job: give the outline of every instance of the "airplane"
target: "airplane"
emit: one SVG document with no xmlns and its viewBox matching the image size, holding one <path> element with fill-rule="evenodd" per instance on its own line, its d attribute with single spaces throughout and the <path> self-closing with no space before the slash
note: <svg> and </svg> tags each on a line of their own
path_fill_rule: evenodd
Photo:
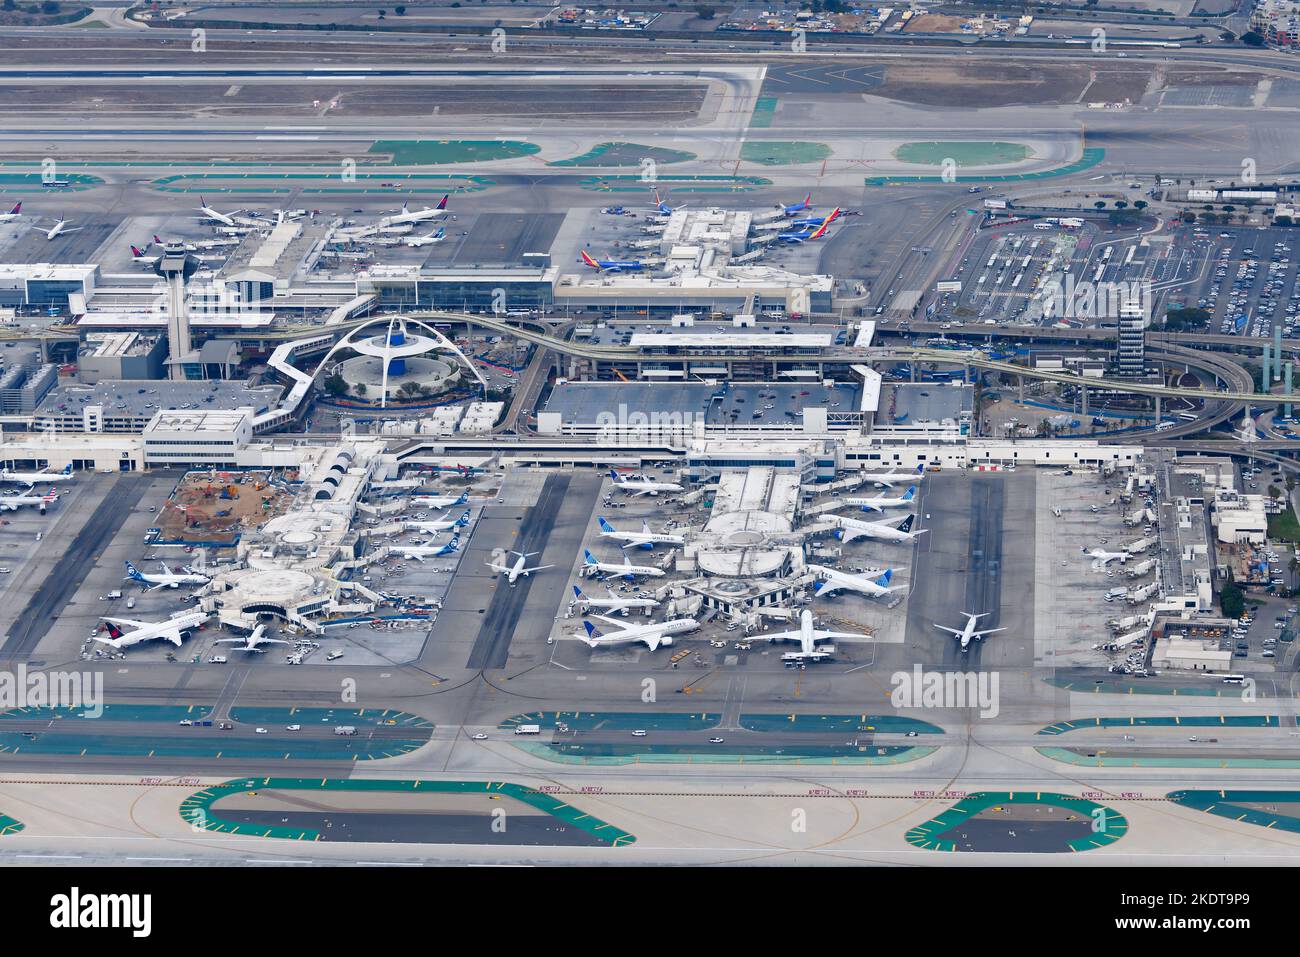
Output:
<svg viewBox="0 0 1300 957">
<path fill-rule="evenodd" d="M 426 557 L 444 557 L 455 553 L 459 548 L 460 541 L 459 533 L 455 533 L 449 542 L 441 546 L 389 546 L 389 552 L 404 557 L 410 557 L 422 563 Z"/>
<path fill-rule="evenodd" d="M 58 472 L 24 472 L 5 470 L 0 470 L 0 481 L 25 484 L 30 487 L 39 483 L 67 481 L 75 480 L 72 470 L 71 462 L 64 469 Z"/>
<path fill-rule="evenodd" d="M 527 558 L 540 552 L 531 553 L 513 552 L 509 553 L 520 556 L 511 566 L 499 565 L 492 562 L 486 562 L 487 567 L 507 576 L 508 583 L 513 586 L 521 575 L 527 577 L 533 572 L 553 567 L 553 565 L 546 565 L 529 568 L 525 567 Z"/>
<path fill-rule="evenodd" d="M 638 566 L 631 563 L 626 553 L 622 564 L 599 562 L 589 549 L 584 549 L 584 567 L 589 575 L 602 572 L 613 575 L 631 579 L 637 576 L 660 577 L 665 575 L 664 570 L 651 566 Z"/>
<path fill-rule="evenodd" d="M 887 508 L 909 506 L 914 499 L 916 488 L 914 485 L 909 487 L 903 496 L 895 497 L 876 496 L 869 498 L 851 497 L 841 500 L 844 504 L 860 507 L 862 511 L 871 511 L 882 512 Z"/>
<path fill-rule="evenodd" d="M 405 523 L 405 528 L 426 532 L 439 532 L 467 526 L 470 520 L 471 511 L 468 507 L 458 518 L 450 520 L 440 517 L 433 521 L 410 521 Z M 441 514 L 446 516 L 446 511 Z"/>
<path fill-rule="evenodd" d="M 21 201 L 14 205 L 8 213 L 0 214 L 0 222 L 12 221 L 20 218 L 22 203 Z"/>
<path fill-rule="evenodd" d="M 36 506 L 41 514 L 45 513 L 48 506 L 58 501 L 59 497 L 52 488 L 45 496 L 36 496 L 28 494 L 31 488 L 27 492 L 14 496 L 10 495 L 0 496 L 0 511 L 15 511 L 20 508 L 28 506 Z"/>
<path fill-rule="evenodd" d="M 1107 565 L 1110 561 L 1118 559 L 1122 565 L 1132 556 L 1127 552 L 1108 552 L 1101 549 L 1093 549 L 1081 548 L 1081 552 L 1086 556 L 1093 559 L 1093 567 L 1099 569 Z"/>
<path fill-rule="evenodd" d="M 462 505 L 468 503 L 468 492 L 462 492 L 457 498 L 447 495 L 413 496 L 410 500 L 411 504 L 415 505 L 438 508 L 444 508 Z"/>
<path fill-rule="evenodd" d="M 653 191 L 657 212 L 661 215 L 666 216 L 670 215 L 676 211 L 685 208 L 684 204 L 675 208 L 668 205 L 661 197 L 657 187 Z"/>
<path fill-rule="evenodd" d="M 790 226 L 803 228 L 810 227 L 815 227 L 825 222 L 832 222 L 844 213 L 841 208 L 836 208 L 832 213 L 828 220 L 818 217 L 802 218 L 791 221 L 788 225 Z"/>
<path fill-rule="evenodd" d="M 104 617 L 103 621 L 108 623 L 108 637 L 93 636 L 94 640 L 119 650 L 152 639 L 164 639 L 179 647 L 185 632 L 198 628 L 210 618 L 210 614 L 205 612 L 191 612 L 160 622 L 148 622 L 122 618 Z M 124 633 L 121 628 L 134 629 Z"/>
<path fill-rule="evenodd" d="M 293 642 L 282 639 L 276 639 L 265 637 L 265 626 L 258 624 L 250 635 L 243 637 L 217 639 L 214 643 L 234 643 L 240 646 L 231 650 L 265 654 L 265 649 L 260 645 L 271 644 L 292 644 Z"/>
<path fill-rule="evenodd" d="M 810 566 L 810 570 L 814 571 L 820 578 L 814 588 L 814 595 L 818 597 L 827 597 L 838 591 L 853 591 L 872 597 L 879 597 L 891 592 L 902 590 L 903 586 L 890 586 L 894 569 L 886 569 L 879 577 L 873 578 L 856 576 L 821 566 Z"/>
<path fill-rule="evenodd" d="M 916 481 L 924 476 L 924 464 L 919 464 L 913 472 L 889 472 L 873 474 L 860 475 L 861 482 L 872 482 L 878 487 L 892 488 L 894 484 L 904 481 Z"/>
<path fill-rule="evenodd" d="M 445 194 L 436 206 L 431 208 L 426 207 L 412 212 L 404 201 L 400 213 L 381 219 L 380 224 L 386 226 L 412 224 L 442 217 L 446 215 L 449 194 Z"/>
<path fill-rule="evenodd" d="M 626 271 L 639 271 L 646 267 L 644 262 L 632 260 L 594 260 L 584 249 L 581 254 L 582 263 L 599 271 L 621 272 Z"/>
<path fill-rule="evenodd" d="M 149 266 L 155 265 L 161 259 L 160 255 L 149 256 L 142 250 L 134 245 L 130 245 L 131 255 L 132 261 L 139 264 Z"/>
<path fill-rule="evenodd" d="M 657 599 L 643 598 L 619 598 L 612 590 L 607 587 L 609 598 L 593 598 L 587 595 L 576 584 L 572 586 L 576 602 L 580 603 L 588 610 L 595 608 L 607 609 L 613 611 L 621 611 L 626 616 L 628 609 L 637 608 L 647 609 L 647 615 L 650 609 L 657 607 L 659 603 Z"/>
<path fill-rule="evenodd" d="M 45 234 L 47 240 L 52 240 L 65 233 L 81 229 L 83 227 L 68 227 L 64 218 L 61 217 L 51 228 L 47 229 L 33 224 L 31 228 L 37 229 Z"/>
<path fill-rule="evenodd" d="M 783 653 L 781 657 L 782 662 L 799 663 L 822 661 L 833 658 L 834 648 L 817 649 L 817 642 L 835 640 L 863 640 L 870 637 L 859 633 L 834 632 L 815 628 L 812 612 L 804 608 L 800 617 L 800 627 L 795 630 L 755 636 L 746 640 L 789 641 L 798 641 L 801 645 L 800 651 Z"/>
<path fill-rule="evenodd" d="M 609 474 L 616 488 L 637 496 L 646 495 L 656 496 L 663 492 L 682 492 L 684 487 L 675 483 L 654 481 L 644 477 L 634 478 L 622 476 L 611 468 Z"/>
<path fill-rule="evenodd" d="M 874 523 L 833 515 L 827 517 L 839 525 L 838 537 L 847 544 L 859 538 L 869 538 L 897 542 L 909 542 L 929 530 L 924 529 L 913 532 L 911 529 L 915 516 L 909 513 L 897 527 L 885 522 Z"/>
<path fill-rule="evenodd" d="M 207 205 L 205 198 L 201 196 L 201 205 L 197 210 L 203 214 L 203 218 L 209 219 L 227 227 L 234 227 L 248 221 L 246 220 L 237 220 L 234 213 L 228 215 L 221 213 Z"/>
<path fill-rule="evenodd" d="M 644 642 L 652 652 L 662 645 L 668 646 L 673 644 L 673 635 L 695 630 L 699 624 L 692 618 L 675 619 L 659 623 L 627 626 L 615 619 L 602 615 L 595 615 L 620 627 L 620 631 L 604 634 L 597 630 L 590 621 L 583 621 L 586 637 L 579 635 L 573 636 L 593 649 L 597 648 L 639 642 Z"/>
<path fill-rule="evenodd" d="M 188 252 L 236 246 L 241 245 L 241 240 L 233 237 L 228 238 L 194 242 L 177 241 L 173 242 L 166 242 L 155 233 L 152 238 L 154 245 L 161 247 L 179 247 Z"/>
<path fill-rule="evenodd" d="M 139 582 L 152 591 L 162 587 L 176 588 L 182 585 L 191 586 L 205 585 L 210 581 L 209 577 L 196 573 L 187 573 L 178 575 L 171 572 L 166 565 L 160 562 L 163 572 L 159 574 L 151 575 L 139 571 L 130 561 L 125 561 L 125 565 L 127 573 L 126 579 Z"/>
<path fill-rule="evenodd" d="M 409 247 L 419 247 L 443 241 L 445 238 L 445 229 L 440 228 L 434 232 L 424 236 L 412 237 L 401 240 L 402 245 Z"/>
<path fill-rule="evenodd" d="M 989 613 L 975 614 L 962 612 L 967 621 L 963 629 L 956 629 L 936 623 L 935 627 L 951 633 L 959 639 L 961 650 L 966 653 L 972 640 L 982 641 L 986 635 L 1007 630 L 1006 628 L 999 628 L 980 630 L 975 630 L 975 624 L 979 618 L 984 617 Z"/>
<path fill-rule="evenodd" d="M 809 192 L 802 202 L 790 205 L 781 206 L 782 215 L 787 216 L 792 216 L 809 209 L 813 208 L 811 193 Z"/>
<path fill-rule="evenodd" d="M 781 232 L 777 234 L 776 240 L 790 244 L 797 244 L 821 238 L 825 233 L 829 225 L 840 214 L 837 207 L 833 212 L 824 219 L 820 223 L 815 229 L 809 228 L 791 232 Z"/>
<path fill-rule="evenodd" d="M 619 532 L 602 517 L 598 517 L 598 521 L 601 529 L 600 537 L 624 543 L 622 548 L 639 547 L 652 550 L 655 544 L 683 545 L 685 541 L 682 536 L 665 533 L 653 533 L 650 529 L 648 521 L 643 520 L 643 527 L 641 532 Z"/>
</svg>

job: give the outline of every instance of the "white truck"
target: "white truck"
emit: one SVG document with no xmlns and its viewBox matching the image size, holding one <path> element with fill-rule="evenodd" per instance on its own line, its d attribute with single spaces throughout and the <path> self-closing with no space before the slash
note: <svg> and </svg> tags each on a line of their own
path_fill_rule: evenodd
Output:
<svg viewBox="0 0 1300 957">
<path fill-rule="evenodd" d="M 1142 561 L 1129 568 L 1126 572 L 1127 576 L 1132 579 L 1138 578 L 1148 574 L 1155 569 L 1157 563 L 1155 559 L 1151 558 Z"/>
<path fill-rule="evenodd" d="M 525 725 L 518 725 L 514 730 L 514 735 L 535 735 L 540 734 L 540 726 L 535 724 L 529 724 Z"/>
</svg>

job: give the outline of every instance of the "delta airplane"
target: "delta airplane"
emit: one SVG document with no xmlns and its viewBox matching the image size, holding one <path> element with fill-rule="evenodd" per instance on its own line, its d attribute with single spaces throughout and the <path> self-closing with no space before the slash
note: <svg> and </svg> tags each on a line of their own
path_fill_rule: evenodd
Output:
<svg viewBox="0 0 1300 957">
<path fill-rule="evenodd" d="M 106 617 L 102 619 L 108 623 L 108 637 L 94 636 L 94 640 L 119 650 L 151 639 L 164 639 L 179 647 L 182 643 L 185 632 L 193 630 L 204 624 L 211 616 L 205 612 L 194 612 L 180 615 L 162 622 L 153 623 L 130 619 Z M 123 633 L 122 628 L 134 629 Z"/>
<path fill-rule="evenodd" d="M 640 271 L 645 268 L 645 262 L 633 260 L 597 260 L 592 258 L 584 249 L 581 253 L 581 259 L 584 264 L 599 271 L 621 272 L 626 271 Z"/>
<path fill-rule="evenodd" d="M 770 642 L 785 641 L 798 641 L 801 646 L 800 651 L 783 653 L 781 657 L 782 662 L 801 663 L 823 661 L 832 658 L 834 654 L 834 648 L 817 649 L 817 642 L 836 640 L 861 641 L 871 637 L 860 633 L 847 633 L 816 629 L 811 611 L 804 609 L 800 617 L 800 627 L 796 630 L 754 636 L 746 640 L 766 640 Z"/>
<path fill-rule="evenodd" d="M 665 533 L 655 533 L 651 531 L 648 522 L 643 520 L 642 532 L 619 532 L 602 517 L 598 517 L 601 537 L 624 543 L 622 548 L 637 547 L 652 550 L 655 544 L 684 545 L 685 541 L 682 536 Z"/>
<path fill-rule="evenodd" d="M 12 221 L 20 218 L 22 203 L 21 201 L 14 205 L 8 213 L 0 214 L 0 222 Z"/>
<path fill-rule="evenodd" d="M 70 227 L 66 225 L 66 220 L 62 217 L 52 225 L 49 229 L 32 224 L 32 228 L 37 230 L 43 232 L 47 240 L 53 240 L 59 236 L 69 232 L 76 231 L 82 228 L 82 226 Z"/>
<path fill-rule="evenodd" d="M 441 546 L 389 546 L 389 552 L 404 557 L 410 557 L 422 563 L 426 557 L 443 557 L 454 554 L 459 548 L 460 542 L 459 533 L 455 533 L 449 542 Z"/>
<path fill-rule="evenodd" d="M 59 497 L 52 488 L 45 496 L 37 496 L 26 493 L 14 496 L 10 495 L 0 496 L 0 511 L 15 511 L 23 507 L 32 506 L 37 507 L 41 514 L 45 513 L 49 505 L 58 501 Z"/>
<path fill-rule="evenodd" d="M 256 221 L 236 215 L 242 210 L 236 210 L 230 214 L 223 214 L 207 205 L 205 198 L 200 196 L 201 206 L 196 210 L 205 218 L 227 227 L 253 226 L 262 225 Z"/>
<path fill-rule="evenodd" d="M 468 500 L 468 492 L 462 492 L 457 498 L 447 495 L 413 496 L 410 500 L 411 504 L 421 506 L 439 508 L 453 507 L 466 504 Z"/>
<path fill-rule="evenodd" d="M 525 567 L 527 557 L 540 554 L 539 552 L 525 553 L 513 551 L 509 553 L 520 556 L 512 565 L 501 565 L 491 562 L 484 563 L 490 568 L 497 572 L 506 576 L 509 584 L 513 586 L 520 576 L 528 577 L 531 573 L 553 567 L 555 565 L 546 565 L 529 568 Z"/>
<path fill-rule="evenodd" d="M 675 483 L 655 481 L 644 477 L 637 478 L 621 476 L 613 469 L 609 469 L 609 475 L 616 488 L 637 496 L 647 495 L 656 496 L 663 492 L 682 492 L 684 487 Z"/>
<path fill-rule="evenodd" d="M 1104 567 L 1112 560 L 1119 560 L 1121 564 L 1125 563 L 1128 559 L 1132 557 L 1128 552 L 1110 552 L 1095 548 L 1091 550 L 1085 548 L 1081 548 L 1081 552 L 1087 557 L 1094 559 L 1092 564 L 1094 569 L 1100 569 Z"/>
<path fill-rule="evenodd" d="M 894 526 L 886 522 L 873 523 L 834 515 L 827 517 L 833 522 L 839 525 L 838 537 L 847 544 L 859 538 L 868 538 L 896 542 L 909 542 L 929 530 L 923 529 L 913 532 L 911 529 L 915 516 L 909 513 L 902 521 L 900 525 Z"/>
<path fill-rule="evenodd" d="M 409 247 L 421 247 L 445 240 L 445 229 L 440 228 L 429 234 L 423 236 L 411 237 L 401 240 L 402 245 Z"/>
<path fill-rule="evenodd" d="M 814 595 L 818 597 L 828 597 L 838 591 L 852 591 L 872 597 L 879 597 L 889 593 L 902 590 L 904 586 L 890 586 L 894 570 L 889 568 L 876 578 L 852 575 L 822 566 L 810 565 L 809 569 L 818 575 L 819 579 L 814 588 Z"/>
<path fill-rule="evenodd" d="M 617 620 L 603 615 L 594 616 L 620 626 L 620 630 L 606 634 L 599 632 L 590 621 L 583 621 L 586 636 L 578 635 L 573 636 L 593 649 L 603 647 L 639 642 L 645 643 L 652 652 L 662 645 L 668 646 L 673 644 L 673 635 L 691 631 L 698 629 L 698 623 L 692 618 L 675 619 L 655 624 L 625 626 Z"/>
<path fill-rule="evenodd" d="M 603 572 L 610 575 L 621 576 L 627 579 L 631 579 L 637 576 L 660 577 L 665 575 L 664 570 L 651 566 L 643 566 L 633 565 L 625 553 L 623 564 L 599 562 L 589 549 L 584 549 L 584 567 L 589 575 Z"/>
<path fill-rule="evenodd" d="M 967 652 L 972 641 L 982 641 L 986 635 L 1007 630 L 1006 628 L 1000 628 L 976 630 L 975 625 L 979 618 L 984 617 L 989 613 L 975 614 L 962 612 L 967 619 L 965 626 L 961 629 L 956 629 L 936 623 L 935 627 L 953 634 L 960 642 L 960 647 L 963 652 Z"/>
<path fill-rule="evenodd" d="M 442 516 L 433 521 L 409 521 L 404 523 L 406 528 L 426 532 L 439 532 L 467 526 L 470 521 L 471 509 L 467 508 L 457 519 L 443 519 Z M 444 512 L 444 516 L 448 513 Z"/>
<path fill-rule="evenodd" d="M 612 611 L 620 611 L 626 616 L 629 609 L 636 608 L 645 609 L 647 614 L 659 604 L 659 600 L 647 598 L 620 598 L 607 586 L 609 598 L 593 598 L 585 594 L 578 585 L 572 585 L 576 602 L 581 604 L 588 610 L 595 608 L 606 609 Z"/>
<path fill-rule="evenodd" d="M 152 266 L 157 264 L 161 258 L 161 255 L 149 255 L 135 245 L 130 245 L 132 262 L 147 266 Z"/>
<path fill-rule="evenodd" d="M 165 587 L 170 588 L 176 588 L 183 585 L 190 586 L 206 585 L 210 580 L 207 576 L 195 573 L 176 574 L 171 572 L 164 563 L 160 562 L 160 566 L 163 570 L 161 574 L 152 575 L 140 572 L 131 562 L 125 561 L 125 566 L 127 573 L 125 579 L 136 581 L 147 587 L 150 591 Z"/>
<path fill-rule="evenodd" d="M 74 481 L 75 477 L 72 472 L 72 467 L 69 463 L 64 469 L 58 472 L 23 472 L 4 470 L 0 470 L 0 481 L 25 484 L 30 487 L 39 483 L 49 483 L 65 481 Z"/>
<path fill-rule="evenodd" d="M 809 209 L 813 208 L 811 193 L 809 191 L 802 202 L 791 205 L 781 206 L 782 215 L 789 217 Z"/>
<path fill-rule="evenodd" d="M 901 496 L 894 497 L 876 496 L 868 498 L 856 497 L 849 497 L 841 500 L 844 504 L 860 507 L 862 511 L 871 511 L 882 512 L 887 508 L 911 506 L 917 488 L 913 485 L 908 487 L 907 491 Z"/>
<path fill-rule="evenodd" d="M 449 193 L 444 195 L 436 206 L 431 208 L 427 207 L 411 212 L 404 201 L 400 213 L 381 219 L 380 224 L 386 226 L 412 224 L 446 216 Z"/>
<path fill-rule="evenodd" d="M 288 645 L 294 643 L 289 640 L 269 638 L 265 636 L 266 627 L 258 624 L 251 634 L 245 637 L 241 637 L 217 639 L 215 643 L 232 643 L 240 645 L 232 650 L 254 653 L 264 654 L 265 650 L 261 645 L 272 644 L 281 644 Z"/>
<path fill-rule="evenodd" d="M 158 234 L 152 236 L 154 246 L 163 247 L 179 247 L 188 252 L 200 250 L 214 249 L 241 245 L 241 239 L 234 238 L 219 239 L 195 242 L 181 241 L 165 242 Z"/>
<path fill-rule="evenodd" d="M 859 477 L 863 483 L 870 482 L 878 487 L 891 488 L 897 483 L 905 481 L 918 481 L 924 476 L 924 465 L 919 464 L 913 472 L 889 472 L 863 475 Z"/>
</svg>

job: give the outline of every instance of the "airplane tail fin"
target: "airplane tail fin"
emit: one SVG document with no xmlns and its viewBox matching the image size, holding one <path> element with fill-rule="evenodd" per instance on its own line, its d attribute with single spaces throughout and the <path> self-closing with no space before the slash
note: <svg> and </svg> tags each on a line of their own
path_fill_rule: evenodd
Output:
<svg viewBox="0 0 1300 957">
<path fill-rule="evenodd" d="M 598 262 L 593 259 L 584 249 L 580 254 L 582 261 L 588 266 L 600 270 L 601 268 Z"/>
<path fill-rule="evenodd" d="M 132 244 L 130 247 L 133 257 L 139 258 L 143 256 L 144 254 L 139 248 Z"/>
<path fill-rule="evenodd" d="M 616 530 L 609 524 L 604 517 L 599 517 L 598 520 L 599 526 L 603 532 L 612 533 Z"/>
<path fill-rule="evenodd" d="M 598 631 L 590 621 L 584 621 L 583 624 L 588 636 L 588 643 L 591 644 L 593 639 L 601 637 L 601 632 Z"/>
<path fill-rule="evenodd" d="M 572 586 L 575 599 L 582 600 L 584 596 L 579 586 L 575 585 Z"/>
<path fill-rule="evenodd" d="M 435 209 L 442 210 L 446 210 L 449 197 L 449 193 L 443 196 L 437 205 Z"/>
<path fill-rule="evenodd" d="M 155 233 L 152 238 L 155 245 L 162 246 L 163 242 L 160 237 Z"/>
<path fill-rule="evenodd" d="M 924 463 L 919 463 L 916 468 L 916 474 L 920 475 L 924 474 L 924 467 L 925 469 Z"/>
<path fill-rule="evenodd" d="M 598 563 L 594 555 L 589 550 L 584 548 L 584 564 L 591 566 L 597 565 Z"/>
<path fill-rule="evenodd" d="M 897 530 L 905 533 L 910 532 L 912 527 L 915 515 L 909 514 L 904 520 L 904 521 L 897 526 Z"/>
<path fill-rule="evenodd" d="M 908 501 L 909 502 L 913 500 L 916 491 L 915 486 L 910 486 L 906 492 L 902 497 L 904 501 Z"/>
<path fill-rule="evenodd" d="M 68 475 L 72 475 L 72 464 L 68 463 L 64 468 L 60 474 Z"/>
<path fill-rule="evenodd" d="M 18 215 L 21 213 L 22 201 L 16 203 L 10 211 L 10 215 Z"/>
<path fill-rule="evenodd" d="M 892 579 L 893 571 L 892 569 L 886 569 L 884 573 L 876 579 L 875 583 L 883 587 L 888 587 Z"/>
<path fill-rule="evenodd" d="M 125 567 L 129 578 L 139 581 L 143 580 L 143 577 L 137 568 L 129 561 L 125 561 Z"/>
</svg>

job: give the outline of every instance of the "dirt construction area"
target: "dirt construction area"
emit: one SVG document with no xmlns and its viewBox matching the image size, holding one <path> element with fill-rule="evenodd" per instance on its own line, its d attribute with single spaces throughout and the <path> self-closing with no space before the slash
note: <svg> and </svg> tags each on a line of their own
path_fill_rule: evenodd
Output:
<svg viewBox="0 0 1300 957">
<path fill-rule="evenodd" d="M 286 511 L 295 498 L 287 482 L 296 480 L 296 473 L 287 478 L 266 472 L 245 473 L 203 472 L 187 474 L 161 509 L 158 524 L 161 541 L 173 542 L 234 544 L 243 530 L 261 525 Z"/>
</svg>

